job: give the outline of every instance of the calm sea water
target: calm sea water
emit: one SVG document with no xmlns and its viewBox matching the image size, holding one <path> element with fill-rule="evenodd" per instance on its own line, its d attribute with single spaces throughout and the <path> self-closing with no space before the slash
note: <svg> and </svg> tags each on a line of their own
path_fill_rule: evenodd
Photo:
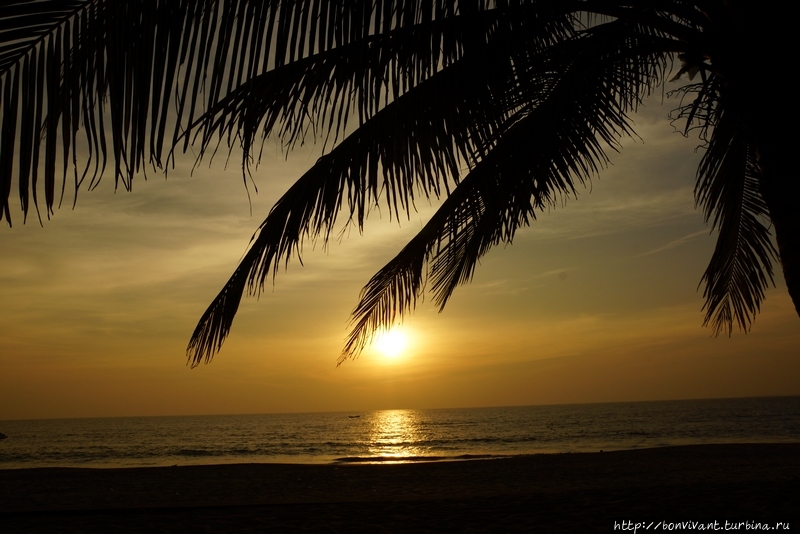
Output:
<svg viewBox="0 0 800 534">
<path fill-rule="evenodd" d="M 410 461 L 422 459 L 453 459 L 481 455 L 508 455 L 550 452 L 570 452 L 630 449 L 671 445 L 746 442 L 800 442 L 800 397 L 757 398 L 428 410 L 392 410 L 355 413 L 327 413 L 111 418 L 0 421 L 0 431 L 9 437 L 0 441 L 0 468 L 63 466 L 104 467 L 263 462 L 321 463 L 349 461 Z"/>
</svg>

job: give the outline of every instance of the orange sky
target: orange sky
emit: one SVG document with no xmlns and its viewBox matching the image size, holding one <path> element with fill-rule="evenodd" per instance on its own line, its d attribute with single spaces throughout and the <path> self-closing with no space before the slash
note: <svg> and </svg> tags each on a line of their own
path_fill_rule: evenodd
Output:
<svg viewBox="0 0 800 534">
<path fill-rule="evenodd" d="M 717 339 L 702 324 L 702 292 L 696 289 L 715 244 L 692 200 L 698 141 L 675 134 L 665 117 L 671 106 L 654 101 L 635 118 L 641 140 L 626 140 L 622 154 L 612 154 L 613 165 L 566 206 L 543 214 L 531 227 L 520 231 L 513 246 L 492 250 L 478 269 L 473 283 L 458 290 L 442 315 L 427 301 L 403 323 L 410 342 L 404 354 L 391 360 L 369 349 L 358 360 L 335 366 L 359 289 L 419 228 L 433 208 L 423 205 L 411 221 L 392 222 L 374 212 L 364 233 L 332 244 L 327 252 L 306 244 L 303 268 L 295 260 L 260 299 L 245 299 L 228 341 L 212 363 L 192 370 L 185 365 L 184 348 L 198 318 L 234 269 L 253 231 L 285 188 L 318 157 L 310 148 L 294 152 L 287 162 L 272 146 L 254 175 L 260 192 L 253 196 L 253 217 L 237 166 L 224 171 L 222 159 L 189 175 L 191 157 L 182 158 L 167 180 L 152 172 L 129 193 L 113 193 L 113 182 L 107 178 L 95 192 L 80 192 L 77 209 L 62 208 L 42 228 L 34 220 L 0 230 L 0 419 L 30 418 L 427 408 L 800 394 L 800 322 L 786 293 L 780 270 L 751 332 Z"/>
</svg>

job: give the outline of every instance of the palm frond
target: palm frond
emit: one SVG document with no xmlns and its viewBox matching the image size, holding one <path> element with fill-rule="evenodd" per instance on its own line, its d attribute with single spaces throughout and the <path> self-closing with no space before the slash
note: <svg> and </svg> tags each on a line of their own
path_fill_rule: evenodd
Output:
<svg viewBox="0 0 800 534">
<path fill-rule="evenodd" d="M 734 321 L 741 330 L 748 331 L 759 309 L 768 283 L 774 284 L 772 262 L 778 256 L 765 223 L 768 219 L 768 210 L 760 189 L 760 171 L 756 150 L 735 116 L 736 110 L 725 109 L 725 98 L 717 98 L 710 119 L 713 128 L 706 152 L 700 164 L 695 192 L 697 203 L 703 207 L 705 218 L 720 232 L 714 253 L 701 281 L 705 286 L 704 325 L 710 325 L 716 335 L 726 331 L 730 336 Z"/>
<path fill-rule="evenodd" d="M 321 236 L 327 240 L 345 201 L 350 222 L 362 227 L 370 206 L 383 202 L 398 218 L 401 212 L 410 213 L 417 193 L 437 197 L 459 178 L 459 165 L 476 162 L 499 136 L 498 128 L 520 104 L 518 93 L 521 89 L 515 64 L 507 58 L 503 68 L 495 55 L 475 52 L 450 57 L 435 77 L 428 75 L 412 79 L 402 91 L 395 91 L 379 111 L 365 110 L 366 119 L 360 127 L 319 160 L 277 203 L 251 242 L 250 249 L 229 281 L 201 318 L 186 351 L 193 365 L 209 360 L 229 331 L 240 300 L 229 297 L 237 288 L 258 294 L 269 274 L 275 275 L 280 263 L 299 253 L 304 238 Z M 308 103 L 307 92 L 328 96 L 339 89 L 318 89 L 319 83 L 326 85 L 330 79 L 324 68 L 308 71 L 306 64 L 324 64 L 334 54 L 325 52 L 322 57 L 287 65 L 276 75 L 269 74 L 254 80 L 243 90 L 249 92 L 264 89 L 263 83 L 272 85 L 263 105 L 240 106 L 241 95 L 235 93 L 207 115 L 213 131 L 241 131 L 229 125 L 238 120 L 252 136 L 260 123 L 268 131 L 277 114 L 312 108 L 324 116 L 324 110 Z M 396 48 L 390 40 L 384 40 L 388 48 L 379 52 L 402 64 L 418 60 L 419 50 Z M 361 67 L 347 68 L 347 61 L 336 60 L 344 79 L 343 86 L 368 85 L 350 81 L 364 75 Z M 552 74 L 548 67 L 526 80 L 526 91 L 545 82 Z M 536 38 L 536 32 L 517 22 L 526 39 Z M 550 20 L 540 35 L 552 35 L 552 26 L 559 22 Z M 495 32 L 497 23 L 490 18 L 486 27 Z M 461 32 L 456 28 L 447 35 L 460 39 Z M 390 71 L 381 83 L 389 85 L 393 75 Z M 311 84 L 307 79 L 321 72 L 320 79 Z M 482 39 L 483 48 L 492 46 L 492 39 Z M 456 41 L 448 47 L 456 52 L 460 48 Z M 293 74 L 297 81 L 287 79 L 287 74 Z M 431 44 L 426 42 L 421 49 L 428 50 Z M 252 120 L 245 117 L 249 113 L 256 115 Z M 385 70 L 393 67 L 385 60 Z"/>
<path fill-rule="evenodd" d="M 462 60 L 468 47 L 467 59 L 482 78 L 498 77 L 497 84 L 506 83 L 509 74 L 498 70 L 513 68 L 516 59 L 574 32 L 572 16 L 560 9 L 535 10 L 529 5 L 489 9 L 484 11 L 452 12 L 453 7 L 446 4 L 435 8 L 436 17 L 416 16 L 424 21 L 409 26 L 389 24 L 389 28 L 337 47 L 326 49 L 276 67 L 243 83 L 220 100 L 188 127 L 186 137 L 200 135 L 202 153 L 226 138 L 229 146 L 238 139 L 244 152 L 245 166 L 251 161 L 255 142 L 275 135 L 286 148 L 304 142 L 309 131 L 315 138 L 322 137 L 326 146 L 336 144 L 353 122 L 362 125 L 391 101 L 412 90 L 426 80 Z M 481 60 L 488 56 L 499 57 L 498 50 L 507 57 L 498 64 Z M 464 107 L 463 113 L 475 113 L 472 108 Z"/>
<path fill-rule="evenodd" d="M 629 31 L 610 32 L 606 29 L 583 34 L 581 40 L 591 40 L 592 45 L 575 46 L 573 42 L 565 43 L 563 49 L 548 51 L 532 63 L 544 71 L 558 74 L 549 86 L 540 86 L 541 93 L 509 120 L 489 153 L 479 161 L 416 237 L 365 286 L 353 314 L 352 328 L 338 362 L 357 356 L 376 331 L 390 327 L 398 317 L 414 307 L 425 286 L 425 278 L 430 279 L 435 301 L 442 309 L 457 286 L 470 280 L 479 259 L 494 245 L 512 242 L 517 229 L 535 219 L 535 210 L 554 206 L 561 196 L 574 194 L 576 185 L 590 178 L 607 162 L 604 145 L 615 150 L 620 136 L 632 133 L 626 113 L 635 108 L 640 98 L 663 78 L 667 57 L 660 37 Z M 641 61 L 644 68 L 630 69 L 629 61 Z M 425 264 L 429 264 L 427 278 L 423 271 Z"/>
<path fill-rule="evenodd" d="M 778 257 L 766 223 L 769 219 L 769 212 L 762 194 L 762 178 L 757 145 L 751 137 L 751 133 L 743 124 L 741 103 L 729 97 L 726 80 L 712 73 L 703 82 L 685 86 L 678 91 L 684 100 L 691 97 L 691 102 L 681 106 L 673 116 L 673 120 L 685 120 L 685 133 L 695 129 L 705 144 L 705 151 L 698 170 L 695 191 L 696 204 L 703 209 L 705 218 L 719 233 L 715 250 L 700 283 L 704 287 L 704 325 L 711 327 L 715 335 L 726 332 L 731 335 L 734 323 L 743 331 L 749 330 L 764 298 L 764 291 L 771 282 L 774 286 L 772 261 Z"/>
<path fill-rule="evenodd" d="M 124 2 L 96 0 L 45 0 L 33 2 L 6 3 L 0 10 L 0 24 L 11 29 L 0 33 L 0 79 L 4 80 L 0 96 L 5 103 L 0 112 L 5 129 L 0 144 L 0 159 L 18 156 L 20 167 L 17 175 L 22 213 L 28 216 L 31 195 L 38 214 L 39 207 L 37 197 L 40 173 L 44 174 L 45 212 L 50 216 L 56 201 L 59 177 L 62 199 L 65 192 L 67 175 L 72 168 L 75 195 L 86 177 L 90 177 L 90 187 L 95 186 L 105 168 L 109 150 L 106 130 L 110 131 L 110 148 L 116 183 L 130 190 L 134 176 L 148 160 L 156 167 L 161 167 L 169 105 L 181 60 L 186 57 L 192 27 L 208 16 L 208 2 L 131 0 Z M 2 185 L 2 217 L 11 223 L 9 200 L 13 170 L 6 164 L 0 177 Z M 83 146 L 88 154 L 83 168 L 79 169 L 78 146 Z M 14 154 L 16 137 L 20 139 L 18 154 Z"/>
<path fill-rule="evenodd" d="M 116 187 L 132 188 L 134 178 L 148 168 L 165 169 L 177 151 L 186 151 L 197 141 L 200 159 L 222 145 L 242 145 L 244 171 L 256 157 L 256 143 L 272 137 L 288 150 L 310 137 L 325 140 L 324 155 L 279 201 L 257 231 L 242 262 L 199 323 L 186 352 L 193 365 L 210 360 L 228 334 L 243 293 L 258 294 L 268 277 L 301 251 L 304 239 L 328 239 L 342 213 L 360 229 L 373 206 L 387 206 L 393 217 L 409 216 L 417 197 L 446 197 L 441 207 L 419 235 L 365 286 L 342 358 L 357 355 L 375 329 L 386 327 L 415 305 L 429 279 L 436 304 L 443 308 L 457 286 L 470 280 L 479 259 L 495 244 L 511 242 L 517 230 L 599 171 L 622 135 L 633 135 L 627 116 L 643 96 L 663 82 L 671 53 L 685 53 L 704 68 L 703 83 L 684 88 L 697 98 L 679 114 L 688 129 L 697 128 L 708 146 L 697 176 L 696 199 L 721 235 L 705 276 L 706 320 L 718 334 L 736 322 L 746 331 L 760 305 L 776 253 L 764 222 L 768 212 L 760 193 L 759 146 L 744 128 L 743 112 L 726 99 L 727 83 L 709 54 L 706 37 L 728 23 L 729 9 L 725 2 L 578 0 L 354 0 L 348 3 L 329 0 L 36 0 L 0 4 L 0 218 L 11 224 L 10 198 L 15 177 L 23 217 L 38 209 L 41 192 L 48 218 L 69 188 L 96 187 L 111 159 Z"/>
<path fill-rule="evenodd" d="M 346 3 L 328 1 L 294 2 L 231 0 L 44 0 L 32 2 L 5 2 L 0 12 L 0 48 L 0 163 L 0 217 L 11 223 L 9 200 L 14 175 L 12 161 L 19 150 L 20 169 L 17 174 L 22 212 L 27 217 L 31 195 L 38 211 L 39 173 L 44 175 L 45 206 L 48 216 L 52 213 L 60 180 L 61 196 L 65 191 L 67 174 L 71 166 L 75 192 L 87 177 L 93 188 L 105 170 L 107 157 L 113 160 L 115 183 L 130 190 L 134 177 L 148 165 L 161 169 L 166 163 L 165 154 L 182 139 L 184 129 L 219 101 L 247 81 L 267 71 L 318 52 L 366 38 L 377 25 L 414 24 L 425 6 L 445 13 L 452 9 L 453 1 L 396 3 L 382 0 L 383 16 L 373 16 L 373 1 L 360 0 Z M 83 169 L 79 169 L 77 145 L 85 146 L 88 153 Z M 187 135 L 181 149 L 188 150 L 189 140 Z M 170 113 L 174 99 L 178 109 Z"/>
<path fill-rule="evenodd" d="M 19 180 L 20 201 L 25 215 L 29 205 L 29 183 L 37 184 L 38 164 L 31 164 L 34 152 L 38 156 L 41 144 L 40 127 L 45 101 L 42 95 L 45 82 L 51 90 L 55 85 L 52 80 L 63 62 L 64 41 L 69 43 L 74 39 L 68 23 L 86 6 L 84 1 L 65 2 L 45 1 L 6 3 L 0 7 L 0 20 L 5 30 L 0 31 L 0 121 L 2 127 L 0 134 L 0 220 L 4 218 L 11 224 L 9 198 L 12 187 L 13 163 L 16 158 L 20 163 Z M 51 181 L 55 164 L 55 137 L 51 134 L 47 139 L 48 162 L 46 169 Z M 48 92 L 54 108 L 60 97 Z M 48 198 L 52 199 L 51 186 L 47 185 Z M 73 140 L 67 135 L 65 144 Z M 17 149 L 17 137 L 21 141 Z"/>
</svg>

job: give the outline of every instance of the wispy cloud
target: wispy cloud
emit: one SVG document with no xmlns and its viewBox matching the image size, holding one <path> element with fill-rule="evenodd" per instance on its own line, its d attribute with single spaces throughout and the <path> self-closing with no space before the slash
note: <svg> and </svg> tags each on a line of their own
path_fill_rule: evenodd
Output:
<svg viewBox="0 0 800 534">
<path fill-rule="evenodd" d="M 640 256 L 646 256 L 651 255 L 665 251 L 679 246 L 693 239 L 698 236 L 708 234 L 708 230 L 701 230 L 684 236 L 658 248 L 640 254 Z"/>
</svg>

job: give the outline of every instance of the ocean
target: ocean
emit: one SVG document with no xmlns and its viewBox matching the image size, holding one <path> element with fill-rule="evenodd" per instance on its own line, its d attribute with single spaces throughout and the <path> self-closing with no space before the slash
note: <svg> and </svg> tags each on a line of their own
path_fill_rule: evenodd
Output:
<svg viewBox="0 0 800 534">
<path fill-rule="evenodd" d="M 0 432 L 8 437 L 0 441 L 0 469 L 36 467 L 121 467 L 262 462 L 303 463 L 432 461 L 540 453 L 592 452 L 691 444 L 800 442 L 800 397 L 745 398 L 536 406 L 312 413 L 23 420 L 0 421 Z"/>
</svg>

